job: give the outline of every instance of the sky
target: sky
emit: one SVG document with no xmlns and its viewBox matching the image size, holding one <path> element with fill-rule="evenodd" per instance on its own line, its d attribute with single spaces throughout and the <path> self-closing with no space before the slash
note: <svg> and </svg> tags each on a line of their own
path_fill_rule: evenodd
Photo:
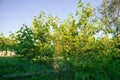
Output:
<svg viewBox="0 0 120 80">
<path fill-rule="evenodd" d="M 75 12 L 77 8 L 77 4 L 79 0 L 0 0 L 0 33 L 2 33 L 6 36 L 8 36 L 10 31 L 14 32 L 13 33 L 17 31 L 22 25 L 23 24 L 25 24 L 29 26 L 32 25 L 32 21 L 34 16 L 38 16 L 42 10 L 44 12 L 48 15 L 51 14 L 54 16 L 58 16 L 62 19 L 63 19 L 67 18 L 68 14 L 73 13 Z M 82 0 L 85 4 L 90 3 L 94 6 L 93 7 L 99 6 L 101 4 L 102 0 Z"/>
</svg>

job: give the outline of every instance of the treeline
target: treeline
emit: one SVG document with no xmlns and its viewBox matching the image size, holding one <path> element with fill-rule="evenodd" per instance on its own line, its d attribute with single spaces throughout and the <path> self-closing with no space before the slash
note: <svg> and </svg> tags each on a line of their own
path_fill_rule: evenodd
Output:
<svg viewBox="0 0 120 80">
<path fill-rule="evenodd" d="M 106 21 L 108 17 L 105 16 L 105 18 L 101 16 L 101 18 L 104 18 L 104 20 L 101 20 L 96 17 L 95 16 L 92 6 L 89 4 L 85 5 L 80 1 L 78 4 L 78 8 L 75 13 L 76 14 L 70 14 L 66 20 L 62 21 L 61 21 L 59 17 L 55 17 L 51 15 L 47 15 L 44 13 L 42 11 L 38 17 L 34 17 L 32 25 L 29 28 L 28 26 L 24 24 L 16 33 L 11 33 L 9 37 L 10 38 L 7 38 L 3 35 L 1 33 L 0 38 L 0 50 L 2 51 L 6 51 L 7 53 L 7 50 L 15 52 L 17 56 L 23 56 L 29 59 L 30 60 L 35 60 L 40 62 L 41 65 L 41 63 L 50 65 L 57 71 L 61 73 L 54 77 L 55 80 L 59 80 L 56 78 L 59 78 L 60 74 L 62 74 L 61 76 L 62 80 L 110 80 L 116 80 L 120 78 L 120 37 L 118 29 L 118 23 L 117 25 L 116 23 L 117 27 L 112 26 L 116 24 L 113 23 L 115 22 L 111 23 L 111 29 L 109 24 L 109 26 L 108 27 L 109 22 L 108 20 L 108 24 Z M 106 6 L 102 7 L 101 7 L 104 11 Z M 109 34 L 113 35 L 111 36 L 113 37 L 109 38 Z M 101 36 L 97 35 L 99 34 L 103 35 Z M 112 21 L 112 17 L 111 19 L 110 21 Z M 46 78 L 49 77 L 48 75 Z M 106 15 L 106 10 L 105 13 Z"/>
</svg>

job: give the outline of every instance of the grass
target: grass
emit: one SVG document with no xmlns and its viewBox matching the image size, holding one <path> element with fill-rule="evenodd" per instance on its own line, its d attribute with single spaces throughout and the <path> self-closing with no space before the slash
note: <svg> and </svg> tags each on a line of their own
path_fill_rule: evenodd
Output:
<svg viewBox="0 0 120 80">
<path fill-rule="evenodd" d="M 38 63 L 33 63 L 33 62 L 26 59 L 27 58 L 17 57 L 0 57 L 0 76 L 6 75 L 15 74 L 27 73 L 27 72 L 31 73 L 34 72 L 32 73 L 40 71 L 43 72 L 48 69 L 47 67 Z M 35 80 L 33 79 L 37 80 L 34 78 L 40 78 L 37 76 L 33 76 L 29 78 L 28 78 L 28 80 Z M 18 80 L 24 80 L 23 78 L 19 79 L 15 79 Z M 27 80 L 27 79 L 27 78 L 24 79 L 26 80 Z M 4 78 L 3 80 L 5 80 Z M 8 78 L 7 80 L 9 80 Z M 13 78 L 12 80 L 14 80 Z M 0 79 L 1 80 L 1 77 Z"/>
<path fill-rule="evenodd" d="M 58 69 L 56 69 L 57 72 L 50 72 L 53 70 L 53 68 L 49 66 L 44 64 L 44 65 L 39 62 L 35 62 L 31 61 L 26 58 L 22 57 L 15 57 L 17 56 L 11 57 L 9 56 L 5 57 L 1 56 L 3 57 L 0 57 L 0 80 L 118 80 L 120 77 L 120 59 L 112 59 L 110 56 L 110 59 L 109 59 L 105 57 L 105 60 L 100 62 L 98 61 L 97 63 L 93 63 L 93 61 L 89 62 L 82 60 L 86 63 L 78 64 L 76 64 L 80 66 L 68 66 L 66 67 L 63 62 L 62 58 L 55 59 L 55 61 L 58 65 Z M 34 73 L 37 72 L 41 72 L 41 74 L 36 76 L 37 75 L 33 75 L 29 77 L 6 78 L 1 78 L 1 76 L 5 75 L 16 74 L 18 75 L 22 73 Z M 55 70 L 55 67 L 54 69 Z M 86 79 L 83 79 L 84 78 Z"/>
</svg>

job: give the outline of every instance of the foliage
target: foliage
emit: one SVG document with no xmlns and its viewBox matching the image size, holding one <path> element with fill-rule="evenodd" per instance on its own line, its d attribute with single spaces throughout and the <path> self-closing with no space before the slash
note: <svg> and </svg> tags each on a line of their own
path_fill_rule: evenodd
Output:
<svg viewBox="0 0 120 80">
<path fill-rule="evenodd" d="M 34 42 L 32 30 L 25 25 L 23 25 L 23 28 L 22 26 L 18 32 L 17 30 L 17 32 L 15 36 L 16 36 L 15 39 L 17 42 L 17 44 L 15 48 L 14 49 L 16 53 L 16 54 L 26 56 L 31 59 L 33 58 L 31 57 L 34 57 L 37 51 L 36 52 L 37 48 L 38 47 L 36 47 Z"/>
<path fill-rule="evenodd" d="M 0 51 L 6 51 L 6 54 L 8 50 L 11 51 L 13 51 L 13 46 L 17 45 L 16 44 L 16 42 L 10 38 L 6 38 L 3 34 L 0 34 Z"/>
<path fill-rule="evenodd" d="M 95 17 L 93 13 L 93 9 L 91 5 L 90 4 L 84 5 L 80 0 L 78 4 L 78 8 L 76 11 L 74 16 L 74 14 L 70 14 L 66 20 L 62 21 L 57 17 L 53 17 L 52 15 L 47 15 L 43 12 L 42 11 L 38 17 L 34 17 L 33 22 L 31 27 L 28 27 L 25 25 L 18 30 L 15 34 L 11 34 L 9 40 L 13 41 L 15 46 L 10 48 L 11 49 L 15 51 L 17 55 L 22 56 L 34 61 L 38 61 L 37 63 L 46 65 L 49 69 L 49 70 L 44 70 L 48 73 L 43 73 L 38 77 L 34 77 L 33 75 L 33 79 L 42 79 L 47 80 L 51 79 L 56 80 L 104 80 L 116 80 L 120 78 L 120 39 L 119 35 L 116 37 L 109 38 L 109 36 L 95 37 L 102 31 L 107 32 L 109 35 L 109 31 L 104 27 L 106 27 L 104 23 Z M 0 45 L 3 46 L 3 44 L 7 45 L 7 43 L 3 43 L 2 41 L 7 42 L 6 39 L 9 39 L 2 36 L 1 38 L 0 36 L 1 42 L 0 40 Z M 54 72 L 49 72 L 50 69 Z M 107 21 L 107 17 L 106 15 L 106 19 Z M 1 40 L 4 39 L 6 40 Z"/>
<path fill-rule="evenodd" d="M 118 0 L 103 0 L 104 4 L 103 2 L 99 8 L 99 13 L 102 15 L 100 16 L 101 20 L 103 20 L 106 24 L 107 22 L 106 29 L 108 29 L 108 32 L 112 33 L 116 38 L 120 32 L 120 22 L 119 24 L 120 18 L 119 16 L 120 12 L 120 4 L 119 6 L 120 1 Z"/>
</svg>

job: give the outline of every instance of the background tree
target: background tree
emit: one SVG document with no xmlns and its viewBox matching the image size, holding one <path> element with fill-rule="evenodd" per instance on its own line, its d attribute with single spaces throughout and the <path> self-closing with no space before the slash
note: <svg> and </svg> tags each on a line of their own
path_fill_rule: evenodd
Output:
<svg viewBox="0 0 120 80">
<path fill-rule="evenodd" d="M 103 19 L 102 18 L 106 19 L 105 20 L 105 24 L 107 27 L 109 33 L 113 33 L 114 36 L 117 36 L 120 32 L 120 7 L 119 3 L 120 5 L 120 0 L 103 0 L 103 2 L 99 8 L 99 12 L 102 14 L 101 19 L 102 21 Z"/>
<path fill-rule="evenodd" d="M 1 51 L 5 51 L 7 55 L 8 50 L 9 51 L 11 51 L 11 46 L 13 46 L 14 42 L 8 38 L 6 37 L 2 34 L 0 34 L 0 49 Z"/>
<path fill-rule="evenodd" d="M 107 12 L 108 10 L 109 19 L 110 17 L 110 22 L 111 26 L 113 26 L 115 30 L 115 33 L 113 33 L 117 36 L 119 33 L 120 35 L 120 7 L 119 3 L 120 5 L 120 0 L 109 0 L 107 4 L 108 4 L 107 8 L 108 8 Z"/>
</svg>

